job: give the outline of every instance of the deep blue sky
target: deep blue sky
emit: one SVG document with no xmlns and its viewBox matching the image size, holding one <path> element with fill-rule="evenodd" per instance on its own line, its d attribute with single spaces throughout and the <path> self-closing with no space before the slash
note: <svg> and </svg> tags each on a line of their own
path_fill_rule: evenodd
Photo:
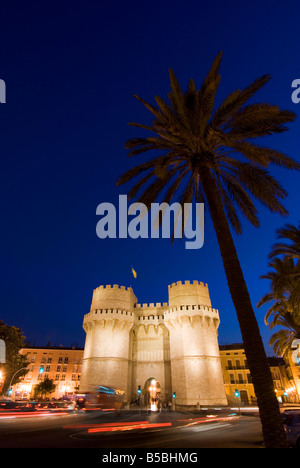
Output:
<svg viewBox="0 0 300 468">
<path fill-rule="evenodd" d="M 265 73 L 272 74 L 272 81 L 257 95 L 257 99 L 280 105 L 299 114 L 300 108 L 291 101 L 291 82 L 300 77 L 298 1 L 258 1 L 159 1 L 47 1 L 40 2 L 0 2 L 0 78 L 5 80 L 7 88 L 7 104 L 0 104 L 1 210 L 1 319 L 22 329 L 28 340 L 37 345 L 44 345 L 48 342 L 69 346 L 74 342 L 84 346 L 83 317 L 89 310 L 93 289 L 102 284 L 132 285 L 139 302 L 167 302 L 167 285 L 180 280 L 200 280 L 208 283 L 213 305 L 220 313 L 219 341 L 223 344 L 242 340 L 230 297 L 216 240 L 209 216 L 205 217 L 205 245 L 200 251 L 185 250 L 182 241 L 171 246 L 169 240 L 100 240 L 96 235 L 96 206 L 102 202 L 116 202 L 119 193 L 126 193 L 125 187 L 115 188 L 115 179 L 143 157 L 129 160 L 124 145 L 126 139 L 142 134 L 127 124 L 131 121 L 150 123 L 150 114 L 131 96 L 135 93 L 152 102 L 157 94 L 166 97 L 169 90 L 168 68 L 173 68 L 184 88 L 191 76 L 199 85 L 217 53 L 224 50 L 221 71 L 222 79 L 218 95 L 220 100 L 234 89 L 243 87 Z M 286 223 L 299 224 L 299 173 L 276 169 L 272 171 L 289 192 L 285 204 L 290 214 L 286 219 L 260 208 L 261 228 L 255 229 L 245 222 L 243 236 L 234 237 L 254 306 L 268 290 L 269 282 L 258 278 L 268 271 L 268 253 L 276 238 L 275 231 Z M 299 121 L 298 117 L 287 132 L 263 142 L 283 151 L 299 160 Z M 268 354 L 272 353 L 266 344 L 271 333 L 263 323 L 264 310 L 258 310 L 257 316 Z M 138 271 L 138 279 L 131 276 L 131 264 Z"/>
</svg>

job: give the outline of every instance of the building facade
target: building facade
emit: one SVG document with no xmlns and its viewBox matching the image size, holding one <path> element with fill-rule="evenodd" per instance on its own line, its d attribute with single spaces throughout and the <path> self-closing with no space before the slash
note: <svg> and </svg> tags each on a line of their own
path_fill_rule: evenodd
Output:
<svg viewBox="0 0 300 468">
<path fill-rule="evenodd" d="M 31 347 L 20 349 L 20 353 L 27 356 L 28 362 L 28 372 L 20 382 L 13 386 L 13 392 L 12 396 L 16 399 L 27 399 L 34 396 L 34 387 L 46 378 L 52 380 L 56 387 L 54 392 L 49 397 L 58 399 L 70 396 L 79 391 L 83 353 L 83 348 L 73 348 L 51 347 L 47 348 Z"/>
<path fill-rule="evenodd" d="M 240 403 L 247 405 L 256 404 L 256 398 L 253 385 L 251 379 L 251 377 L 246 358 L 243 344 L 232 344 L 228 345 L 220 345 L 220 353 L 222 365 L 222 370 L 224 378 L 224 382 L 225 390 L 229 403 L 234 404 L 238 403 L 235 394 L 236 390 L 238 390 L 240 397 Z"/>
<path fill-rule="evenodd" d="M 225 393 L 217 335 L 219 316 L 217 309 L 212 308 L 207 284 L 196 281 L 191 281 L 173 283 L 168 289 L 169 302 L 165 303 L 138 304 L 137 299 L 132 289 L 116 285 L 110 286 L 100 286 L 94 290 L 90 311 L 84 318 L 83 325 L 86 335 L 80 386 L 80 391 L 87 391 L 98 385 L 109 385 L 125 390 L 125 400 L 129 403 L 136 400 L 139 386 L 144 403 L 150 400 L 172 401 L 172 395 L 176 393 L 176 405 L 181 408 L 202 405 L 226 405 L 227 401 Z"/>
<path fill-rule="evenodd" d="M 20 354 L 27 355 L 29 372 L 16 384 L 12 383 L 13 392 L 11 396 L 17 399 L 27 399 L 34 397 L 34 386 L 46 378 L 52 379 L 56 387 L 49 397 L 57 399 L 66 398 L 79 392 L 84 351 L 84 348 L 42 347 L 28 347 L 20 350 Z M 219 346 L 220 351 L 224 388 L 229 405 L 236 406 L 238 402 L 234 392 L 238 390 L 241 405 L 256 405 L 256 398 L 247 361 L 242 343 Z M 268 360 L 273 379 L 275 393 L 280 403 L 300 403 L 300 357 L 295 363 L 290 352 L 285 359 L 270 356 Z M 5 371 L 0 371 L 0 392 L 5 378 Z M 149 379 L 148 386 L 152 388 L 152 379 Z"/>
<path fill-rule="evenodd" d="M 220 345 L 220 352 L 225 390 L 229 404 L 235 405 L 238 401 L 235 395 L 236 389 L 239 394 L 239 402 L 243 405 L 251 405 L 256 404 L 256 397 L 246 357 L 244 348 L 242 343 L 234 343 L 236 344 Z M 269 357 L 268 361 L 273 381 L 274 388 L 277 398 L 280 403 L 300 403 L 300 359 L 293 361 L 293 353 L 289 352 L 285 358 Z"/>
</svg>

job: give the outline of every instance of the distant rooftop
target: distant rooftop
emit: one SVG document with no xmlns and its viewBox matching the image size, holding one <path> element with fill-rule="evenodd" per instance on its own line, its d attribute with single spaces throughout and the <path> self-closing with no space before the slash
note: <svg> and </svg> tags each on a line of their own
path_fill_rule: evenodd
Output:
<svg viewBox="0 0 300 468">
<path fill-rule="evenodd" d="M 233 343 L 231 344 L 219 345 L 219 349 L 222 350 L 231 350 L 244 349 L 244 344 L 242 343 Z"/>
<path fill-rule="evenodd" d="M 29 343 L 25 343 L 23 347 L 24 350 L 24 348 L 37 349 L 43 349 L 67 350 L 78 350 L 82 351 L 85 349 L 82 347 L 75 346 L 67 347 L 66 347 L 62 345 L 50 346 L 51 345 L 41 346 L 32 345 Z"/>
</svg>

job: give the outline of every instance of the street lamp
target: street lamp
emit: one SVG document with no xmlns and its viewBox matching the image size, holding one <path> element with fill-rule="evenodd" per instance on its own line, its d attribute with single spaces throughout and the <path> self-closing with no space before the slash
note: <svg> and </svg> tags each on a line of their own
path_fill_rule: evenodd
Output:
<svg viewBox="0 0 300 468">
<path fill-rule="evenodd" d="M 241 414 L 240 403 L 240 393 L 238 389 L 235 389 L 235 390 L 234 394 L 236 398 L 238 403 L 239 415 Z"/>
<path fill-rule="evenodd" d="M 12 391 L 12 383 L 15 376 L 21 371 L 26 369 L 27 371 L 28 369 L 27 367 L 23 367 L 19 369 L 14 373 L 14 374 L 11 379 L 10 382 L 8 389 L 8 395 L 11 395 Z M 39 372 L 41 375 L 44 371 L 44 367 L 42 366 L 40 366 L 39 371 Z"/>
</svg>

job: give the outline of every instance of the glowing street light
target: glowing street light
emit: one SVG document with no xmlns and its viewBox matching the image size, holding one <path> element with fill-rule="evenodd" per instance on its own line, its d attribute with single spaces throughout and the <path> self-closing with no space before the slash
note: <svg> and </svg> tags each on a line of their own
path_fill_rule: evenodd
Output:
<svg viewBox="0 0 300 468">
<path fill-rule="evenodd" d="M 12 383 L 15 376 L 21 371 L 26 369 L 27 371 L 28 369 L 28 367 L 23 367 L 19 369 L 18 369 L 12 377 L 8 388 L 8 395 L 11 395 L 12 393 Z M 42 374 L 44 371 L 44 366 L 40 366 L 39 369 L 39 374 Z"/>
</svg>

